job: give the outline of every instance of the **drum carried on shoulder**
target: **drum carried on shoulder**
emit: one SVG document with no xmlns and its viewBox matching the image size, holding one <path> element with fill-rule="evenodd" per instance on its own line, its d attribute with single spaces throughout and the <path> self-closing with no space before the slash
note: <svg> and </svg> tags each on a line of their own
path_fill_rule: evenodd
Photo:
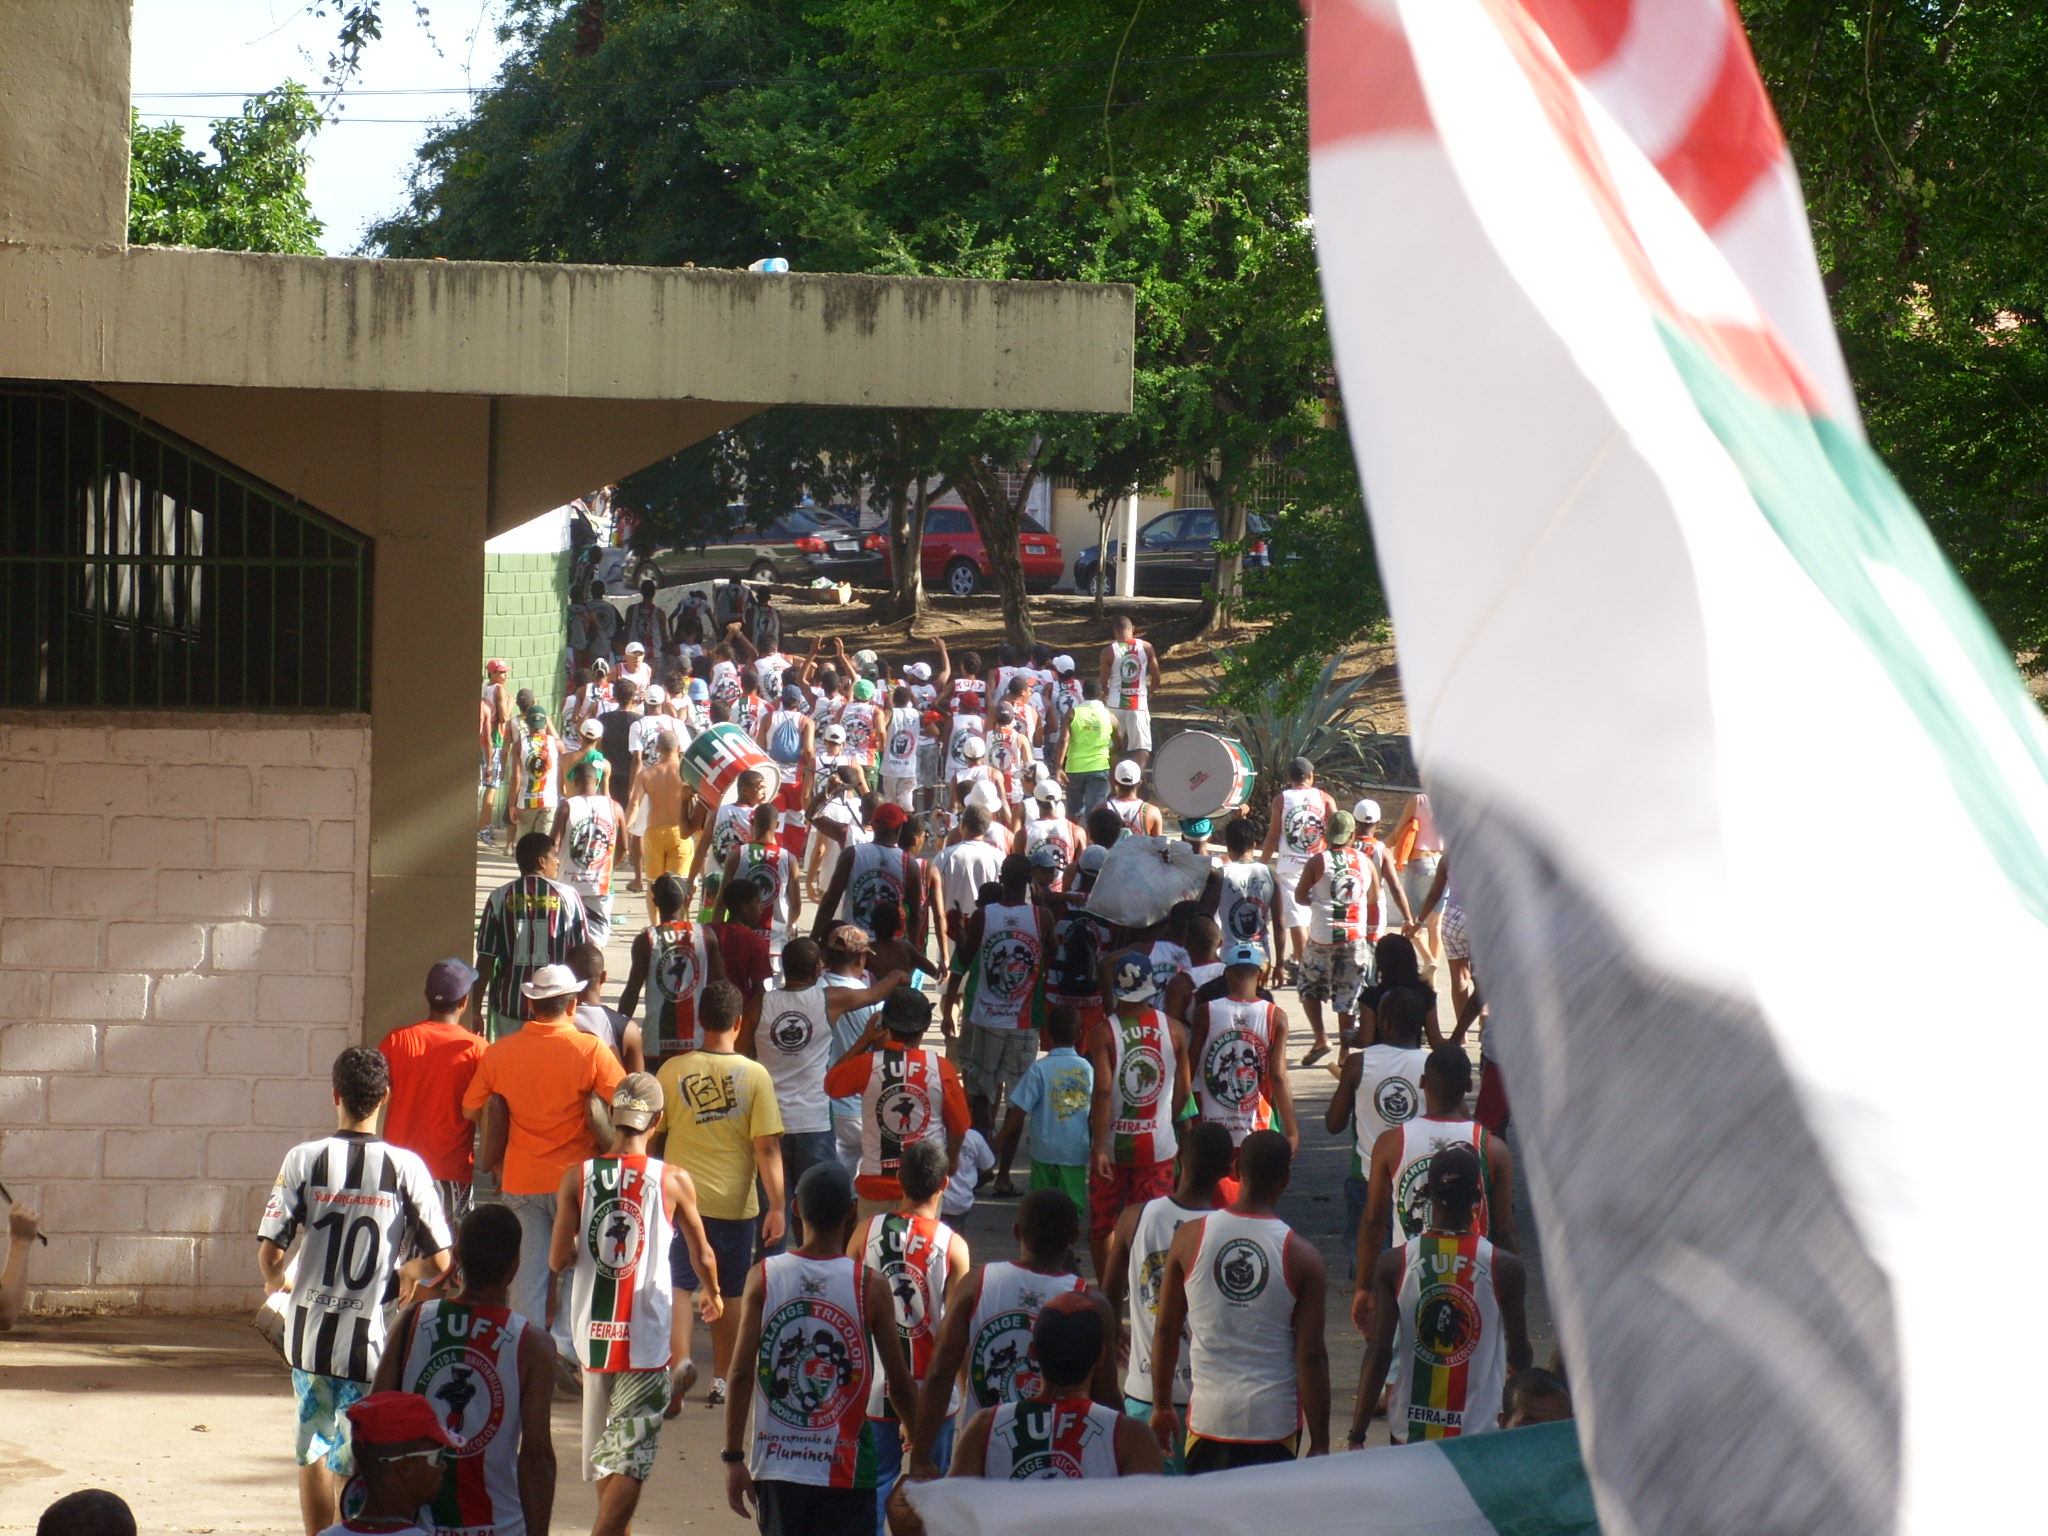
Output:
<svg viewBox="0 0 2048 1536">
<path fill-rule="evenodd" d="M 1244 746 L 1235 739 L 1205 731 L 1184 731 L 1166 740 L 1152 756 L 1151 775 L 1157 799 L 1183 819 L 1217 818 L 1229 815 L 1248 802 L 1256 775 L 1252 761 Z"/>
<path fill-rule="evenodd" d="M 691 740 L 682 750 L 679 766 L 684 779 L 706 806 L 716 806 L 734 799 L 738 778 L 749 769 L 759 770 L 765 777 L 771 800 L 781 784 L 781 771 L 753 737 L 737 725 L 721 722 L 712 724 Z"/>
</svg>

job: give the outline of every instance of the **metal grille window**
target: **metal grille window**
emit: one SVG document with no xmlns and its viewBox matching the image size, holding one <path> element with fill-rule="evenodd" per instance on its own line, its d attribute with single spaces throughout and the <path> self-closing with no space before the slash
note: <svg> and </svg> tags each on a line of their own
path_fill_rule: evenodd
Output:
<svg viewBox="0 0 2048 1536">
<path fill-rule="evenodd" d="M 65 385 L 0 382 L 0 707 L 189 708 L 358 712 L 367 708 L 370 541 L 91 391 Z"/>
</svg>

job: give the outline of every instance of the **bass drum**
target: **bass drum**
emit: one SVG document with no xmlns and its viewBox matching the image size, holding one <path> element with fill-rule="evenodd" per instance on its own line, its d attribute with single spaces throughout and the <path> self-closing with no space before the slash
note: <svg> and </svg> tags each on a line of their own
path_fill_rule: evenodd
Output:
<svg viewBox="0 0 2048 1536">
<path fill-rule="evenodd" d="M 1256 774 L 1248 752 L 1238 740 L 1210 732 L 1186 731 L 1169 738 L 1154 754 L 1150 769 L 1157 798 L 1183 819 L 1220 818 L 1248 802 Z"/>
</svg>

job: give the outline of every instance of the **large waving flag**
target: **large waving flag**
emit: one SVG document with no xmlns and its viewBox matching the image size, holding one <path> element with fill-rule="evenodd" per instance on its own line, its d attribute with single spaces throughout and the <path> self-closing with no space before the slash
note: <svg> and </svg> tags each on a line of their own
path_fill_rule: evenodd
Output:
<svg viewBox="0 0 2048 1536">
<path fill-rule="evenodd" d="M 1395 626 L 1417 753 L 1447 835 L 1523 1143 L 1601 1524 L 1608 1533 L 1857 1533 L 2013 1529 L 2034 1414 L 1993 1408 L 2000 1386 L 2043 1379 L 2043 1310 L 1961 1257 L 2038 1251 L 2030 1187 L 2036 1135 L 2025 1098 L 2043 1067 L 2039 976 L 2048 957 L 2048 736 L 2015 670 L 1861 433 L 1819 283 L 1794 173 L 1733 8 L 1724 0 L 1317 0 L 1310 10 L 1312 189 L 1333 337 Z"/>
<path fill-rule="evenodd" d="M 2010 662 L 1863 436 L 1818 279 L 1795 173 L 1728 0 L 1310 0 L 1311 182 L 1332 332 L 1397 636 L 1417 753 L 1443 823 L 1515 1108 L 1599 1521 L 1607 1536 L 1863 1536 L 2033 1529 L 2043 1524 L 2031 1463 L 2045 1359 L 2031 1090 L 2043 1081 L 2041 977 L 2048 972 L 2048 734 Z M 1485 1510 L 1396 1450 L 1215 1479 L 1029 1494 L 950 1487 L 916 1495 L 935 1531 L 1024 1536 L 1080 1500 L 1094 1530 L 1369 1532 L 1563 1529 L 1552 1502 Z"/>
</svg>

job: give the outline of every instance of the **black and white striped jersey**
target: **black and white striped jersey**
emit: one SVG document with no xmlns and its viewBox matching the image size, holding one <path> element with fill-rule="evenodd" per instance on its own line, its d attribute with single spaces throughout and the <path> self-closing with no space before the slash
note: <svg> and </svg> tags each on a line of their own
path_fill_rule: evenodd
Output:
<svg viewBox="0 0 2048 1536">
<path fill-rule="evenodd" d="M 369 1383 L 385 1341 L 386 1309 L 397 1297 L 401 1256 L 408 1251 L 432 1254 L 452 1246 L 441 1201 L 421 1157 L 366 1133 L 339 1132 L 295 1146 L 286 1155 L 257 1233 L 283 1249 L 304 1234 L 289 1300 L 286 1357 L 291 1366 L 311 1373 Z"/>
</svg>

